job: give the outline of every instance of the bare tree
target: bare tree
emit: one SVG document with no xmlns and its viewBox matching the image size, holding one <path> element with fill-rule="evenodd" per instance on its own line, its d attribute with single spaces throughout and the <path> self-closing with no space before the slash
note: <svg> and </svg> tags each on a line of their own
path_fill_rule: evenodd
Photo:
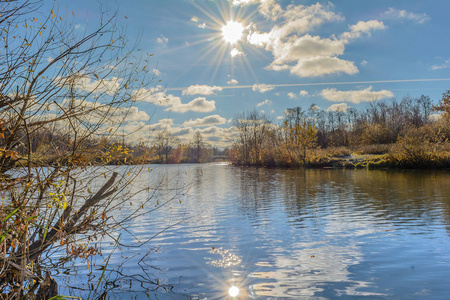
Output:
<svg viewBox="0 0 450 300">
<path fill-rule="evenodd" d="M 317 130 L 314 124 L 308 118 L 305 111 L 303 111 L 301 107 L 294 107 L 296 108 L 287 109 L 284 114 L 285 118 L 281 133 L 282 133 L 283 146 L 286 150 L 292 164 L 299 164 L 299 162 L 305 164 L 307 161 L 307 152 L 308 150 L 317 146 Z"/>
<path fill-rule="evenodd" d="M 239 159 L 245 164 L 257 164 L 261 162 L 262 158 L 262 152 L 264 145 L 270 141 L 271 137 L 271 123 L 266 116 L 255 111 L 244 113 L 236 116 L 233 121 L 235 127 L 236 127 L 239 134 L 239 138 L 237 147 L 239 150 Z"/>
<path fill-rule="evenodd" d="M 38 288 L 41 299 L 52 296 L 56 291 L 46 288 L 44 283 L 47 258 L 44 254 L 59 247 L 70 257 L 81 257 L 85 259 L 99 251 L 94 244 L 87 242 L 110 234 L 141 213 L 141 207 L 152 200 L 151 193 L 143 194 L 141 206 L 120 217 L 113 216 L 113 212 L 124 204 L 113 200 L 119 195 L 123 199 L 148 190 L 146 186 L 137 190 L 128 188 L 138 174 L 136 170 L 121 172 L 98 166 L 119 149 L 111 149 L 110 143 L 100 142 L 117 140 L 117 132 L 131 114 L 137 93 L 152 83 L 153 77 L 148 66 L 148 58 L 138 53 L 117 24 L 116 15 L 104 12 L 97 28 L 93 32 L 78 33 L 71 19 L 73 13 L 68 16 L 59 15 L 56 9 L 47 12 L 42 10 L 41 1 L 13 1 L 0 2 L 0 191 L 2 202 L 0 208 L 0 290 L 3 298 L 17 299 L 27 293 L 34 294 Z"/>
<path fill-rule="evenodd" d="M 166 163 L 169 161 L 169 157 L 179 142 L 179 139 L 169 132 L 165 130 L 157 133 L 157 134 L 154 141 L 154 147 L 156 150 L 157 158 L 158 162 Z"/>
</svg>

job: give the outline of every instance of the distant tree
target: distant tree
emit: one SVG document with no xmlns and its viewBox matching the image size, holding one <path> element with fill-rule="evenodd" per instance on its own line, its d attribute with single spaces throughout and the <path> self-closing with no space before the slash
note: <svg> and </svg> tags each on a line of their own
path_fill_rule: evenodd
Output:
<svg viewBox="0 0 450 300">
<path fill-rule="evenodd" d="M 447 90 L 443 95 L 441 99 L 439 100 L 439 104 L 433 107 L 434 110 L 443 113 L 444 117 L 449 118 L 450 116 L 450 90 Z"/>
<path fill-rule="evenodd" d="M 160 162 L 165 163 L 169 162 L 169 157 L 176 147 L 179 142 L 178 138 L 177 138 L 171 134 L 171 133 L 164 130 L 157 133 L 157 134 L 154 141 L 154 148 L 156 149 L 157 159 Z"/>
<path fill-rule="evenodd" d="M 283 144 L 286 149 L 293 164 L 303 163 L 304 165 L 307 161 L 307 154 L 308 149 L 315 148 L 317 145 L 317 128 L 309 122 L 304 111 L 303 112 L 300 106 L 295 108 L 287 109 L 285 113 L 285 120 L 282 128 Z"/>
<path fill-rule="evenodd" d="M 236 146 L 236 153 L 238 156 L 238 160 L 243 162 L 246 164 L 259 164 L 262 160 L 263 147 L 273 138 L 271 127 L 271 123 L 266 116 L 255 111 L 243 113 L 234 117 L 233 122 L 234 125 L 237 129 L 239 136 Z"/>
<path fill-rule="evenodd" d="M 193 142 L 196 156 L 196 162 L 200 162 L 201 152 L 201 151 L 203 144 L 203 138 L 200 132 L 196 132 L 194 136 L 194 138 Z"/>
</svg>

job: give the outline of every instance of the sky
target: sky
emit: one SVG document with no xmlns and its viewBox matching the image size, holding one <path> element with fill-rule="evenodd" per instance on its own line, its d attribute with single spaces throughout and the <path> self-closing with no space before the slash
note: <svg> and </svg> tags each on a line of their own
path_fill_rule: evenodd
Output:
<svg viewBox="0 0 450 300">
<path fill-rule="evenodd" d="M 200 132 L 206 142 L 219 147 L 227 147 L 233 135 L 232 120 L 239 113 L 255 110 L 265 113 L 273 122 L 281 122 L 285 109 L 300 106 L 306 109 L 315 104 L 326 110 L 353 108 L 363 109 L 369 102 L 427 95 L 436 103 L 450 86 L 450 22 L 448 16 L 450 0 L 381 0 L 373 1 L 351 0 L 341 1 L 279 0 L 117 0 L 102 3 L 118 13 L 118 18 L 125 28 L 128 40 L 139 40 L 139 48 L 152 54 L 153 72 L 156 77 L 154 88 L 134 107 L 133 118 L 128 121 L 123 131 L 129 133 L 142 126 L 143 132 L 165 130 L 176 136 L 183 142 L 189 142 L 195 132 Z M 60 0 L 57 4 L 63 10 L 75 12 L 76 29 L 89 31 L 99 17 L 99 2 L 87 0 L 70 1 Z M 128 136 L 130 140 L 142 139 L 145 133 L 135 133 Z"/>
</svg>

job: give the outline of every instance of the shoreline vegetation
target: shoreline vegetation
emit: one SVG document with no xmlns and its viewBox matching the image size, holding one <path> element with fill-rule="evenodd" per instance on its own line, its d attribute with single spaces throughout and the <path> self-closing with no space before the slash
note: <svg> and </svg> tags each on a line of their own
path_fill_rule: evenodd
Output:
<svg viewBox="0 0 450 300">
<path fill-rule="evenodd" d="M 348 108 L 346 104 L 338 106 L 333 110 L 320 110 L 318 106 L 313 104 L 306 111 L 301 107 L 290 108 L 285 111 L 282 125 L 276 125 L 263 114 L 255 111 L 240 114 L 234 118 L 234 124 L 239 134 L 237 142 L 227 151 L 234 166 L 261 166 L 270 167 L 361 168 L 378 169 L 382 168 L 411 169 L 450 169 L 450 89 L 442 95 L 438 105 L 432 105 L 430 97 L 424 95 L 414 98 L 407 96 L 398 101 L 394 99 L 387 101 L 370 101 L 365 108 L 360 110 Z"/>
</svg>

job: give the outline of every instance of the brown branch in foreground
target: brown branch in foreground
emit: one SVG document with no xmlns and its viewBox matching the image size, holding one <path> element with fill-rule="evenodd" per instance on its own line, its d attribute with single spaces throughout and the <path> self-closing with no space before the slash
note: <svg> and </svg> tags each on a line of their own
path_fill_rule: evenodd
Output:
<svg viewBox="0 0 450 300">
<path fill-rule="evenodd" d="M 68 234 L 72 233 L 73 229 L 80 218 L 91 208 L 98 204 L 98 202 L 112 195 L 115 191 L 115 189 L 108 191 L 115 181 L 118 175 L 115 171 L 111 177 L 96 194 L 89 198 L 83 205 L 68 221 L 64 222 L 69 216 L 73 207 L 69 206 L 67 207 L 55 226 L 47 235 L 45 241 L 42 240 L 42 238 L 30 245 L 29 250 L 29 260 L 33 261 L 39 257 L 47 248 L 55 242 L 55 237 L 57 233 Z"/>
</svg>

